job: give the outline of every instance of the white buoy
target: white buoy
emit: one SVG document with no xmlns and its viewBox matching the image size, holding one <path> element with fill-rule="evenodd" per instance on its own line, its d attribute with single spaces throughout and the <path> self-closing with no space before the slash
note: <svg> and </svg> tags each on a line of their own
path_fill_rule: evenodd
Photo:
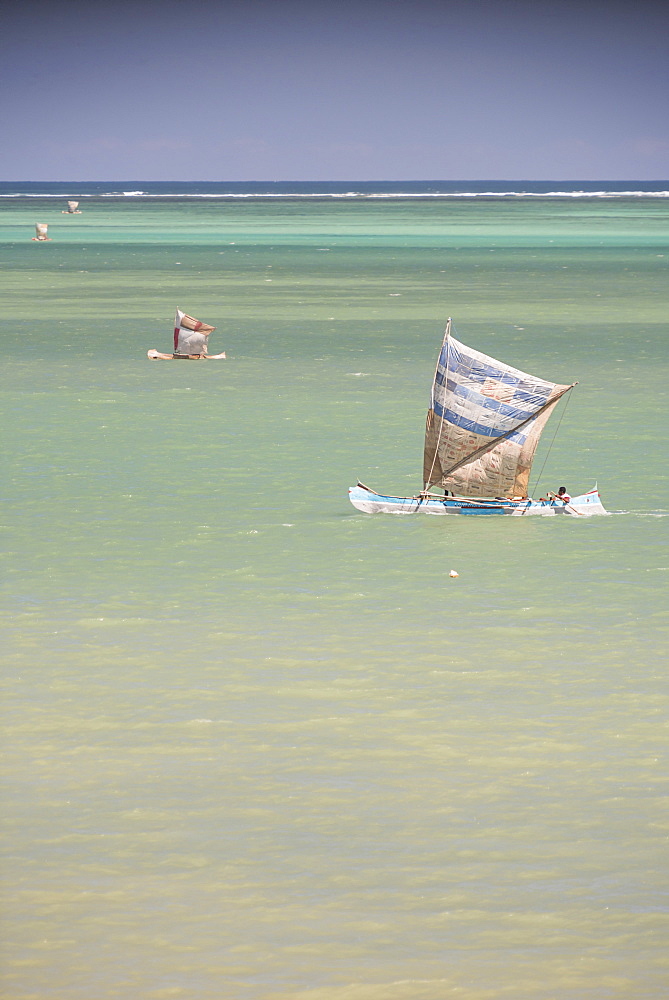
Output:
<svg viewBox="0 0 669 1000">
<path fill-rule="evenodd" d="M 453 578 L 457 578 L 459 575 L 457 571 L 453 570 L 451 570 L 449 574 L 450 577 Z"/>
</svg>

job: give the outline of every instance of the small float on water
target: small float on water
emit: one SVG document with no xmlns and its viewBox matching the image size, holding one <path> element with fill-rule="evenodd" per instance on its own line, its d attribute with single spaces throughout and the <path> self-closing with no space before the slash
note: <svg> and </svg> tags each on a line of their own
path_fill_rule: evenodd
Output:
<svg viewBox="0 0 669 1000">
<path fill-rule="evenodd" d="M 170 360 L 217 360 L 226 358 L 225 352 L 212 356 L 208 352 L 208 337 L 216 328 L 200 321 L 184 313 L 177 308 L 174 323 L 174 351 L 170 353 L 162 353 L 150 348 L 146 356 L 151 359 Z"/>
<path fill-rule="evenodd" d="M 366 513 L 429 514 L 501 514 L 514 516 L 567 514 L 581 516 L 606 514 L 597 489 L 572 497 L 561 487 L 559 493 L 535 500 L 527 495 L 533 458 L 543 429 L 557 402 L 577 384 L 559 385 L 530 375 L 462 344 L 452 336 L 452 321 L 449 317 L 433 380 L 431 401 L 427 416 L 424 447 L 423 489 L 412 498 L 379 494 L 360 483 L 349 489 L 349 499 L 357 509 Z M 441 486 L 445 495 L 431 492 Z"/>
<path fill-rule="evenodd" d="M 37 241 L 41 242 L 46 241 L 50 241 L 51 237 L 48 237 L 48 224 L 35 223 L 35 231 L 36 235 L 32 239 L 33 241 Z"/>
<path fill-rule="evenodd" d="M 63 210 L 61 214 L 82 214 L 78 207 L 79 205 L 79 201 L 69 200 L 67 201 L 68 206 L 67 210 Z"/>
</svg>

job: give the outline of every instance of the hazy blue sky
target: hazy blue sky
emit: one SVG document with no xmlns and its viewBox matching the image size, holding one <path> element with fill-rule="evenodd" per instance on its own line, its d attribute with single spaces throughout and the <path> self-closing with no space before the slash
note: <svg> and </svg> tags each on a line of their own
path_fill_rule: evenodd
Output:
<svg viewBox="0 0 669 1000">
<path fill-rule="evenodd" d="M 2 67 L 2 130 L 0 179 L 70 180 L 507 179 L 660 179 L 669 177 L 669 3 L 568 0 L 333 0 L 330 4 L 300 0 L 168 0 L 98 3 L 11 1 L 0 31 Z"/>
</svg>

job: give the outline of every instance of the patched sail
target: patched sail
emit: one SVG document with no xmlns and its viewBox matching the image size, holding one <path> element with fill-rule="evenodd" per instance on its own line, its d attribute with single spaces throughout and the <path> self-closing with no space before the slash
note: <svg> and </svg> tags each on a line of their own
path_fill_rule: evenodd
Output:
<svg viewBox="0 0 669 1000">
<path fill-rule="evenodd" d="M 38 223 L 34 225 L 36 234 L 33 239 L 40 241 L 48 240 L 48 224 L 42 224 Z"/>
<path fill-rule="evenodd" d="M 207 353 L 207 347 L 208 337 L 216 328 L 200 321 L 188 315 L 177 309 L 174 324 L 174 352 L 179 354 L 194 355 L 203 355 Z"/>
<path fill-rule="evenodd" d="M 68 204 L 67 214 L 81 214 L 78 211 L 79 201 L 68 200 L 67 204 Z"/>
<path fill-rule="evenodd" d="M 477 497 L 507 497 L 527 495 L 532 462 L 542 430 L 557 401 L 572 386 L 552 383 L 520 371 L 464 345 L 451 336 L 451 323 L 449 319 L 434 379 L 432 397 L 426 425 L 423 480 L 426 487 L 442 486 L 456 493 Z"/>
</svg>

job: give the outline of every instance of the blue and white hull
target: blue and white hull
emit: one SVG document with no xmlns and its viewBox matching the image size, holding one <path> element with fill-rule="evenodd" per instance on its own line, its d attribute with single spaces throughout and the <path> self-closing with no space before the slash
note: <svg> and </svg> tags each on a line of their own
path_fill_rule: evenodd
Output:
<svg viewBox="0 0 669 1000">
<path fill-rule="evenodd" d="M 575 517 L 606 514 L 597 489 L 570 499 L 568 503 L 553 499 L 546 500 L 495 498 L 480 498 L 452 496 L 440 497 L 433 494 L 420 495 L 413 497 L 396 497 L 377 494 L 359 483 L 349 489 L 349 499 L 355 508 L 366 513 L 411 514 L 421 512 L 436 515 L 461 514 L 483 515 L 498 514 L 515 516 L 568 514 Z"/>
</svg>

